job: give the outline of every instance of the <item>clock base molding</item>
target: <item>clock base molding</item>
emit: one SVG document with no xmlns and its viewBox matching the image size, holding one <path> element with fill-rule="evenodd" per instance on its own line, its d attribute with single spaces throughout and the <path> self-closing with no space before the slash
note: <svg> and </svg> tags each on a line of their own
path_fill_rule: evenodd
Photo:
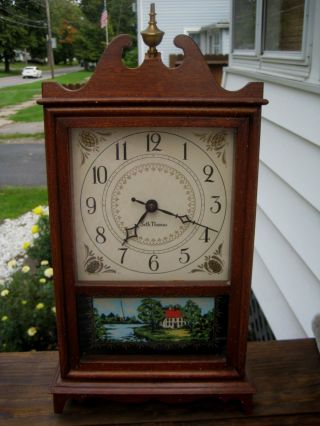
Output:
<svg viewBox="0 0 320 426">
<path fill-rule="evenodd" d="M 56 372 L 53 384 L 51 390 L 53 397 L 54 412 L 58 414 L 63 412 L 67 400 L 71 399 L 80 400 L 98 398 L 129 403 L 139 403 L 154 400 L 171 404 L 188 403 L 195 400 L 213 398 L 217 399 L 225 403 L 229 401 L 239 401 L 245 414 L 250 414 L 252 409 L 252 397 L 255 391 L 249 382 L 245 379 L 239 380 L 217 381 L 216 382 L 210 381 L 202 382 L 198 381 L 186 382 L 173 382 L 168 381 L 155 383 L 154 381 L 133 382 L 127 381 L 116 382 L 112 381 L 108 382 L 94 381 L 75 381 L 61 378 L 59 365 Z"/>
</svg>

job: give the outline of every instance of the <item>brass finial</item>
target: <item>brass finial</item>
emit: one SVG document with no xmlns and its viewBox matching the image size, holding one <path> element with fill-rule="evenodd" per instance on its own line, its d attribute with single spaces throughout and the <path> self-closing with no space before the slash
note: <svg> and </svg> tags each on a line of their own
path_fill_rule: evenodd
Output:
<svg viewBox="0 0 320 426">
<path fill-rule="evenodd" d="M 156 57 L 158 52 L 157 51 L 156 46 L 160 44 L 162 40 L 164 33 L 164 32 L 159 29 L 156 24 L 155 15 L 156 17 L 155 8 L 155 4 L 151 2 L 150 8 L 150 12 L 149 14 L 150 18 L 148 27 L 143 31 L 141 31 L 141 33 L 144 43 L 148 46 L 149 46 L 148 52 L 148 56 L 151 57 Z"/>
</svg>

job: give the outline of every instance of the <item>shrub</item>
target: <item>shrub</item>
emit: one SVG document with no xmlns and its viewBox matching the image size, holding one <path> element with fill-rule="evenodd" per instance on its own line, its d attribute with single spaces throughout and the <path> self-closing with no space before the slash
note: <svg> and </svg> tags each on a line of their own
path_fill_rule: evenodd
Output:
<svg viewBox="0 0 320 426">
<path fill-rule="evenodd" d="M 51 264 L 51 251 L 49 229 L 49 216 L 41 214 L 38 221 L 36 226 L 37 230 L 38 237 L 34 241 L 32 245 L 27 249 L 27 253 L 29 257 L 39 262 L 43 259 L 48 260 L 49 264 Z"/>
<path fill-rule="evenodd" d="M 0 284 L 0 351 L 52 350 L 56 348 L 56 334 L 53 280 L 53 270 L 51 266 L 51 256 L 49 236 L 49 223 L 48 216 L 44 214 L 43 209 L 38 208 L 33 210 L 39 213 L 39 219 L 33 229 L 35 237 L 31 245 L 25 244 L 27 257 L 22 267 L 15 268 L 15 260 L 9 262 L 10 267 L 14 269 L 9 279 Z"/>
</svg>

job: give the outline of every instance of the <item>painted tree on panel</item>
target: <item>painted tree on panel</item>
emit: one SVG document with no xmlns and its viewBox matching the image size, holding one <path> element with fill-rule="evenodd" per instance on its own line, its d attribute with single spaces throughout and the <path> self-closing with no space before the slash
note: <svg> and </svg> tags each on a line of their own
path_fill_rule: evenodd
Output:
<svg viewBox="0 0 320 426">
<path fill-rule="evenodd" d="M 200 322 L 201 316 L 201 310 L 199 306 L 194 302 L 192 300 L 188 300 L 186 303 L 185 307 L 183 309 L 184 319 L 186 323 L 187 328 L 189 328 L 192 332 L 196 324 Z"/>
<path fill-rule="evenodd" d="M 150 327 L 152 331 L 153 331 L 160 327 L 160 325 L 163 320 L 165 316 L 161 302 L 150 298 L 145 298 L 147 299 L 143 299 L 138 309 L 138 317 L 142 322 Z"/>
</svg>

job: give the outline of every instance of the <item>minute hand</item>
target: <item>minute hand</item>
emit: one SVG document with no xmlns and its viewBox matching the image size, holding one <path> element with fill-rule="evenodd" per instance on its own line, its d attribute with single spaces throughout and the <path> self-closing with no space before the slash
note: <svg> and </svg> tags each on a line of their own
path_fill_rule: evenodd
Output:
<svg viewBox="0 0 320 426">
<path fill-rule="evenodd" d="M 218 232 L 218 231 L 212 228 L 192 220 L 187 216 L 189 215 L 181 215 L 175 214 L 167 210 L 159 208 L 157 202 L 156 204 L 156 208 L 152 212 L 159 211 L 163 213 L 174 217 L 180 219 L 182 223 L 190 223 L 196 225 L 197 225 L 206 229 L 211 230 L 214 232 Z M 131 200 L 132 201 L 146 206 L 147 203 L 137 199 L 134 197 L 132 197 Z"/>
<path fill-rule="evenodd" d="M 199 223 L 190 219 L 188 215 L 181 215 L 175 214 L 171 212 L 164 209 L 162 209 L 158 207 L 158 209 L 157 210 L 161 212 L 175 217 L 179 219 L 180 219 L 181 222 L 185 224 L 185 223 L 189 223 L 211 230 L 215 232 L 219 232 L 218 231 L 212 228 L 205 225 Z"/>
</svg>

